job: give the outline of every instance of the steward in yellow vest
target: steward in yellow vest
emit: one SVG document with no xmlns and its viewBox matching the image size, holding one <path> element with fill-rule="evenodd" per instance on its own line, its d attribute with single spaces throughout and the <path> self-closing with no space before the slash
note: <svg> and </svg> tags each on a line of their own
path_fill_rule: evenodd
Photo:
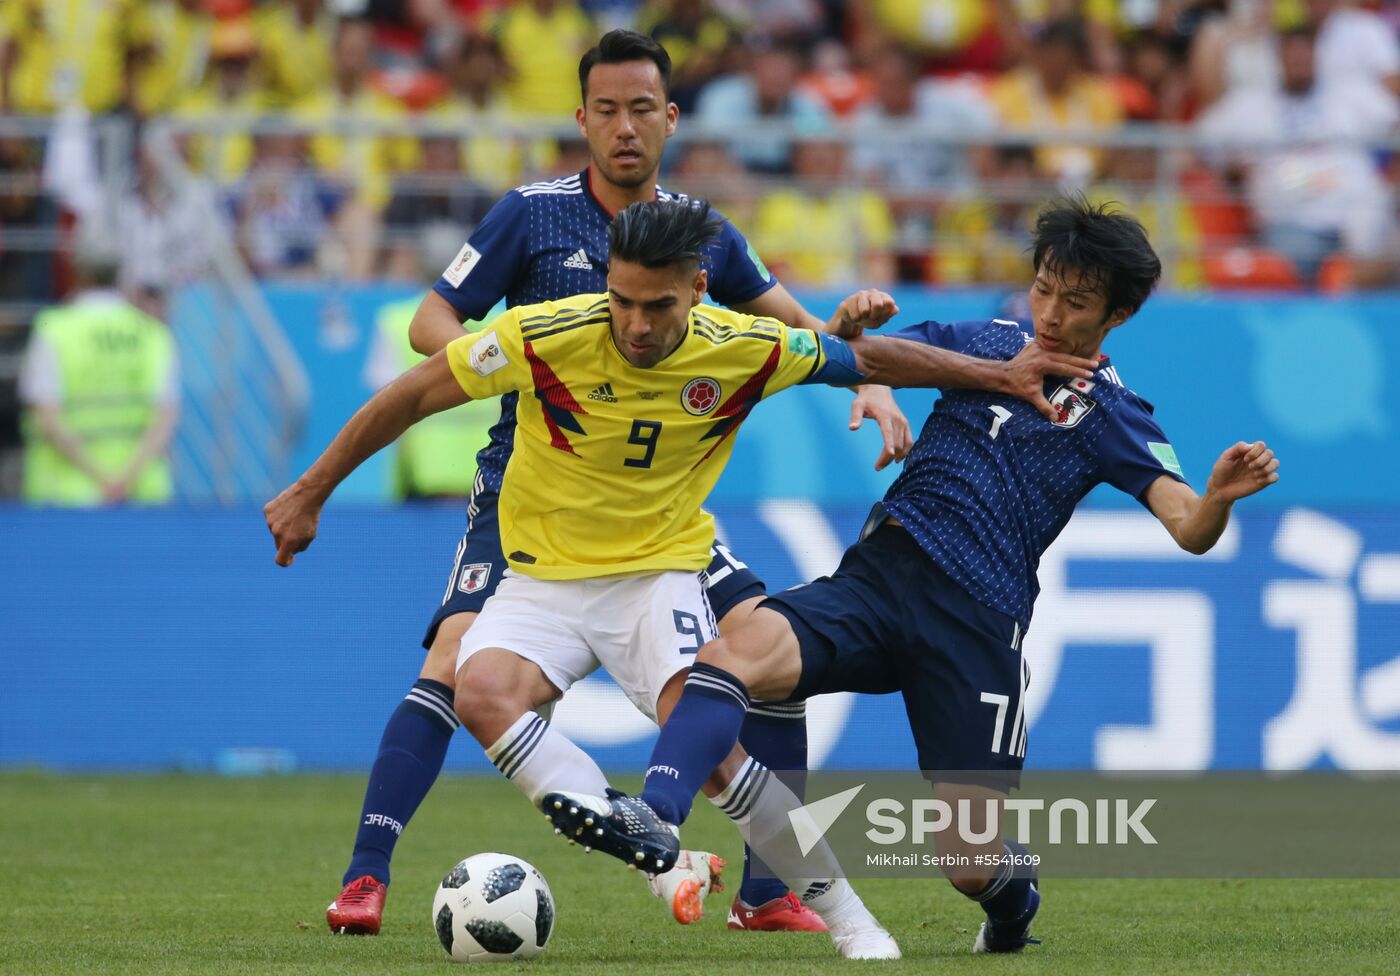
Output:
<svg viewBox="0 0 1400 976">
<path fill-rule="evenodd" d="M 86 506 L 124 502 L 158 504 L 170 501 L 172 482 L 167 450 L 178 412 L 179 388 L 175 346 L 167 326 L 130 305 L 115 289 L 116 265 L 113 255 L 83 255 L 80 249 L 77 260 L 81 291 L 71 303 L 42 311 L 34 322 L 19 391 L 25 406 L 24 498 L 34 504 Z"/>
<path fill-rule="evenodd" d="M 476 473 L 476 453 L 489 442 L 488 432 L 500 415 L 499 404 L 474 401 L 426 418 L 404 433 L 397 443 L 394 472 L 394 494 L 399 498 L 467 497 L 471 494 Z M 377 388 L 426 358 L 413 350 L 408 337 L 409 325 L 421 301 L 419 295 L 383 306 L 376 314 L 376 335 L 367 374 L 371 385 Z M 479 329 L 484 323 L 464 323 L 469 332 Z"/>
</svg>

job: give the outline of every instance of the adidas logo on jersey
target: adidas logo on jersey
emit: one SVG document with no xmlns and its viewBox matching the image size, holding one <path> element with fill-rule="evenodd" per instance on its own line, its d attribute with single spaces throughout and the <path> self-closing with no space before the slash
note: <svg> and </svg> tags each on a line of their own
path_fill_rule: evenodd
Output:
<svg viewBox="0 0 1400 976">
<path fill-rule="evenodd" d="M 580 248 L 564 261 L 564 267 L 572 269 L 593 271 L 594 267 L 590 261 L 584 250 Z"/>
<path fill-rule="evenodd" d="M 614 394 L 610 383 L 605 383 L 588 394 L 586 398 L 607 403 L 617 403 L 618 399 Z"/>
</svg>

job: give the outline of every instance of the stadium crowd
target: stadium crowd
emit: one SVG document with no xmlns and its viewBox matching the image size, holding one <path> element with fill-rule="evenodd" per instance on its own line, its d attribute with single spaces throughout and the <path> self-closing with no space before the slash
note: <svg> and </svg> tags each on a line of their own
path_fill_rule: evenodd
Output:
<svg viewBox="0 0 1400 976">
<path fill-rule="evenodd" d="M 1397 5 L 1321 0 L 759 0 L 100 0 L 89 17 L 69 17 L 65 0 L 11 0 L 0 23 L 0 111 L 51 116 L 76 101 L 94 114 L 185 123 L 187 159 L 234 223 L 241 251 L 257 275 L 417 276 L 416 234 L 441 221 L 469 230 L 500 191 L 524 181 L 576 172 L 587 159 L 573 140 L 510 132 L 521 124 L 565 125 L 578 100 L 573 66 L 602 29 L 626 24 L 650 33 L 670 49 L 688 139 L 662 178 L 726 207 L 781 278 L 798 285 L 999 283 L 1019 278 L 1030 213 L 1056 189 L 1126 201 L 1169 252 L 1170 285 L 1365 286 L 1394 279 L 1394 170 L 1389 153 L 1365 147 L 1394 135 L 1400 87 Z M 157 296 L 199 271 L 198 221 L 143 163 L 118 209 L 128 290 Z M 39 143 L 10 137 L 0 145 L 5 229 L 57 221 L 66 201 L 44 199 Z M 1163 139 L 1086 145 L 1046 141 L 1058 131 L 1114 138 L 1144 130 L 1132 123 L 1170 123 L 1201 135 L 1248 140 L 1267 149 L 1164 150 Z M 47 300 L 62 285 L 33 253 L 0 250 L 5 289 Z M 352 118 L 392 130 L 339 133 Z M 404 119 L 418 120 L 420 136 L 392 132 Z"/>
<path fill-rule="evenodd" d="M 209 215 L 222 212 L 243 263 L 256 277 L 421 280 L 430 240 L 464 239 L 506 188 L 577 173 L 588 164 L 587 146 L 573 128 L 579 56 L 608 28 L 629 25 L 662 41 L 674 61 L 673 93 L 685 123 L 660 172 L 665 185 L 711 200 L 737 223 L 770 269 L 791 287 L 1003 285 L 1023 280 L 1031 218 L 1048 197 L 1067 190 L 1121 203 L 1144 222 L 1165 261 L 1165 287 L 1351 290 L 1400 282 L 1395 153 L 1400 107 L 1400 3 L 1356 0 L 150 0 L 7 0 L 0 8 L 0 365 L 18 362 L 40 310 L 73 295 L 83 271 L 74 257 L 79 223 L 116 242 L 118 287 L 137 308 L 163 319 L 171 291 L 206 274 L 219 254 Z M 0 367 L 0 443 L 18 442 L 15 374 Z M 168 132 L 182 180 L 153 151 L 152 130 Z"/>
</svg>

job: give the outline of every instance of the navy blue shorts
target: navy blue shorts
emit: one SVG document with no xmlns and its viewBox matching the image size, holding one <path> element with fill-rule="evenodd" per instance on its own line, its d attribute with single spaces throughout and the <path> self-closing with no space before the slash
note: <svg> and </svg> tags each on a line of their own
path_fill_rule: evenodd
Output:
<svg viewBox="0 0 1400 976">
<path fill-rule="evenodd" d="M 902 693 L 922 771 L 966 771 L 966 775 L 932 777 L 957 782 L 981 782 L 1009 789 L 1018 783 L 1026 745 L 1026 717 L 1023 701 L 1027 672 L 1020 652 L 1020 626 L 1012 619 L 978 602 L 937 567 L 903 527 L 884 523 L 846 552 L 835 574 L 768 598 L 762 605 L 780 613 L 791 623 L 802 650 L 802 673 L 792 699 L 833 692 Z"/>
<path fill-rule="evenodd" d="M 433 616 L 422 642 L 425 649 L 431 647 L 442 621 L 455 614 L 480 612 L 488 598 L 494 593 L 507 565 L 501 546 L 498 516 L 498 493 L 478 490 L 468 504 L 468 528 L 458 545 L 452 571 L 441 604 Z M 711 562 L 706 571 L 708 597 L 717 620 L 723 618 L 736 604 L 766 593 L 764 583 L 722 544 L 716 542 L 711 549 Z"/>
</svg>

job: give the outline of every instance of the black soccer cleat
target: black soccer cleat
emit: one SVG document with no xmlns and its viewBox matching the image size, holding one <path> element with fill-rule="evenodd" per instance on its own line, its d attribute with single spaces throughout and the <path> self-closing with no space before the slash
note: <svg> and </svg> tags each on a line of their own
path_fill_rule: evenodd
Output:
<svg viewBox="0 0 1400 976">
<path fill-rule="evenodd" d="M 566 792 L 549 792 L 540 800 L 541 808 L 558 833 L 566 837 L 571 844 L 583 845 L 586 852 L 595 849 L 609 854 L 650 875 L 662 874 L 674 867 L 680 852 L 678 829 L 664 821 L 642 800 L 608 787 L 606 797 Z"/>
<path fill-rule="evenodd" d="M 1038 871 L 1032 864 L 1030 874 L 1030 898 L 1028 906 L 1018 918 L 1008 921 L 993 921 L 990 917 L 982 925 L 974 942 L 973 953 L 1014 953 L 1022 951 L 1027 945 L 1040 945 L 1039 940 L 1031 937 L 1030 926 L 1039 909 L 1041 898 L 1038 889 Z M 1013 840 L 1006 843 L 1012 854 L 1025 856 L 1028 852 L 1025 847 Z"/>
</svg>

